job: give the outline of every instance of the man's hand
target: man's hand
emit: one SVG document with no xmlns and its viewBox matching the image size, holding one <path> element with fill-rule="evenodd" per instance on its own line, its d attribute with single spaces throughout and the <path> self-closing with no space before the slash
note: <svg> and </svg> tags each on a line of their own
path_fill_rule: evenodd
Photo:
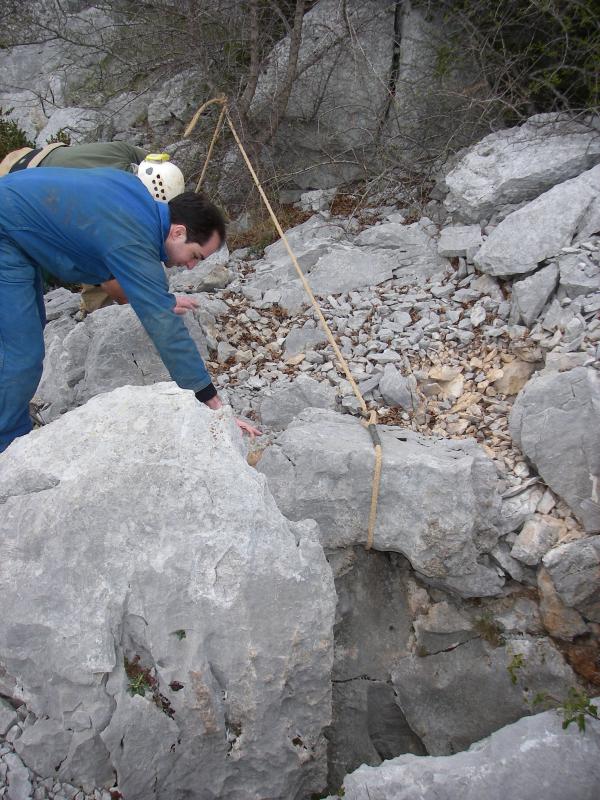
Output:
<svg viewBox="0 0 600 800">
<path fill-rule="evenodd" d="M 185 314 L 189 310 L 193 310 L 198 308 L 198 301 L 191 297 L 184 295 L 176 295 L 176 304 L 173 310 L 175 314 L 181 315 Z"/>
<path fill-rule="evenodd" d="M 256 436 L 261 436 L 262 432 L 247 422 L 241 419 L 235 418 L 235 422 L 242 432 L 249 434 L 253 438 Z M 217 394 L 212 398 L 204 403 L 213 410 L 217 410 L 223 407 L 223 404 Z"/>
<path fill-rule="evenodd" d="M 251 438 L 262 435 L 262 432 L 258 429 L 254 427 L 249 423 L 243 420 L 236 418 L 235 421 L 237 425 L 241 430 L 244 434 L 244 432 L 250 435 Z"/>
</svg>

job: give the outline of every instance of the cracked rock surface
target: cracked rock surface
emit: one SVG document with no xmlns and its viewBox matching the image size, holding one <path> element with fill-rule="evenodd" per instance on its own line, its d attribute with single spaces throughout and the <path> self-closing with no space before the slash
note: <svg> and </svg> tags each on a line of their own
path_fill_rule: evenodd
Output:
<svg viewBox="0 0 600 800">
<path fill-rule="evenodd" d="M 126 387 L 104 395 L 13 444 L 3 458 L 0 492 L 1 588 L 4 609 L 0 621 L 0 693 L 28 713 L 13 743 L 21 761 L 37 775 L 82 787 L 86 792 L 117 786 L 127 800 L 146 800 L 155 793 L 181 800 L 202 785 L 208 796 L 302 798 L 325 783 L 325 742 L 321 731 L 330 720 L 332 639 L 336 591 L 312 522 L 291 523 L 282 516 L 266 488 L 265 479 L 245 463 L 237 430 L 227 414 L 216 415 L 171 383 L 148 387 Z M 269 753 L 269 771 L 263 769 L 265 751 Z"/>
</svg>

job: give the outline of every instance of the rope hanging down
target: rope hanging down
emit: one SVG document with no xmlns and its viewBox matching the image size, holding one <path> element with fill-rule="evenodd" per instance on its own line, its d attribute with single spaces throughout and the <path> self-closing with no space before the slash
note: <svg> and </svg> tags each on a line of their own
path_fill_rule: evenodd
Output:
<svg viewBox="0 0 600 800">
<path fill-rule="evenodd" d="M 382 447 L 377 428 L 375 411 L 369 412 L 364 399 L 355 381 L 316 299 L 265 193 L 234 126 L 227 107 L 227 98 L 220 96 L 207 101 L 197 110 L 184 133 L 184 137 L 188 137 L 196 126 L 202 113 L 211 105 L 220 105 L 221 109 L 203 168 L 195 190 L 199 191 L 205 176 L 214 145 L 221 131 L 225 119 L 255 184 L 279 235 L 283 241 L 287 251 L 329 341 L 337 358 L 337 365 L 341 367 L 357 398 L 360 406 L 360 412 L 371 438 L 375 452 L 375 463 L 373 477 L 366 549 L 372 549 L 377 512 L 382 463 Z"/>
</svg>

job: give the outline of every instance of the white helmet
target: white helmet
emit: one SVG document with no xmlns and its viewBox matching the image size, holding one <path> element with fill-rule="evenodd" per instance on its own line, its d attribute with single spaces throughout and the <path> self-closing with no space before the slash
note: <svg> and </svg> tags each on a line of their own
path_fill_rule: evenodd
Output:
<svg viewBox="0 0 600 800">
<path fill-rule="evenodd" d="M 169 155 L 165 153 L 158 154 L 148 154 L 145 159 L 139 164 L 137 175 L 155 199 L 166 202 L 185 191 L 185 183 L 183 175 L 180 169 L 169 161 Z"/>
</svg>

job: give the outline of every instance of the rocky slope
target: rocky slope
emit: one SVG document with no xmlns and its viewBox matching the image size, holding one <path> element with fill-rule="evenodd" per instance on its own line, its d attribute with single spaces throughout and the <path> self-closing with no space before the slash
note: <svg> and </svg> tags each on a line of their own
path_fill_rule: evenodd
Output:
<svg viewBox="0 0 600 800">
<path fill-rule="evenodd" d="M 439 184 L 448 186 L 417 220 L 402 194 L 383 196 L 351 218 L 333 215 L 323 194 L 303 199 L 314 214 L 288 236 L 369 405 L 377 410 L 385 453 L 373 552 L 364 551 L 373 460 L 370 438 L 353 415 L 358 405 L 304 297 L 281 242 L 268 246 L 260 259 L 248 249 L 171 278 L 174 290 L 197 293 L 202 307 L 187 322 L 233 410 L 261 423 L 266 433 L 250 449 L 255 471 L 245 465 L 224 423 L 192 405 L 188 394 L 165 384 L 161 364 L 129 309 L 112 307 L 81 320 L 77 297 L 63 289 L 48 295 L 47 359 L 37 405 L 44 427 L 10 448 L 3 460 L 0 518 L 9 551 L 2 590 L 15 593 L 0 645 L 1 792 L 10 797 L 92 797 L 117 788 L 125 798 L 161 796 L 133 786 L 146 750 L 159 760 L 150 772 L 171 798 L 194 782 L 193 760 L 200 757 L 213 796 L 233 797 L 251 784 L 257 797 L 307 798 L 313 790 L 346 788 L 347 796 L 397 797 L 397 780 L 423 792 L 427 775 L 459 786 L 465 769 L 479 778 L 482 792 L 507 780 L 492 752 L 521 753 L 531 774 L 541 774 L 558 792 L 565 774 L 574 800 L 593 800 L 586 776 L 597 757 L 597 730 L 591 719 L 585 735 L 559 731 L 553 711 L 511 725 L 532 712 L 532 694 L 545 691 L 562 703 L 573 686 L 591 692 L 600 682 L 598 656 L 600 565 L 598 484 L 600 412 L 600 151 L 592 134 L 540 119 L 487 138 L 466 154 Z M 171 718 L 152 705 L 153 691 L 132 697 L 123 660 L 138 656 L 176 712 Z M 189 655 L 179 653 L 176 632 L 193 624 L 172 614 L 169 597 L 203 619 Z M 209 659 L 213 676 L 190 707 L 168 686 L 206 672 Z M 216 730 L 188 739 L 188 716 L 205 713 L 204 701 L 215 710 Z M 263 703 L 279 743 L 266 747 L 255 712 Z M 161 731 L 151 743 L 136 740 L 138 722 L 156 718 Z M 107 774 L 83 775 L 93 748 L 101 748 Z M 229 701 L 247 717 L 248 739 L 229 724 Z M 58 632 L 71 647 L 37 649 L 47 631 Z M 245 682 L 235 670 L 267 656 L 272 660 Z M 75 566 L 95 552 L 91 574 L 78 575 Z M 568 747 L 572 773 L 551 753 Z M 179 768 L 164 745 L 172 734 Z M 102 664 L 91 656 L 106 641 Z M 115 413 L 122 421 L 117 431 L 107 421 Z M 536 783 L 521 796 L 537 800 Z"/>
</svg>

